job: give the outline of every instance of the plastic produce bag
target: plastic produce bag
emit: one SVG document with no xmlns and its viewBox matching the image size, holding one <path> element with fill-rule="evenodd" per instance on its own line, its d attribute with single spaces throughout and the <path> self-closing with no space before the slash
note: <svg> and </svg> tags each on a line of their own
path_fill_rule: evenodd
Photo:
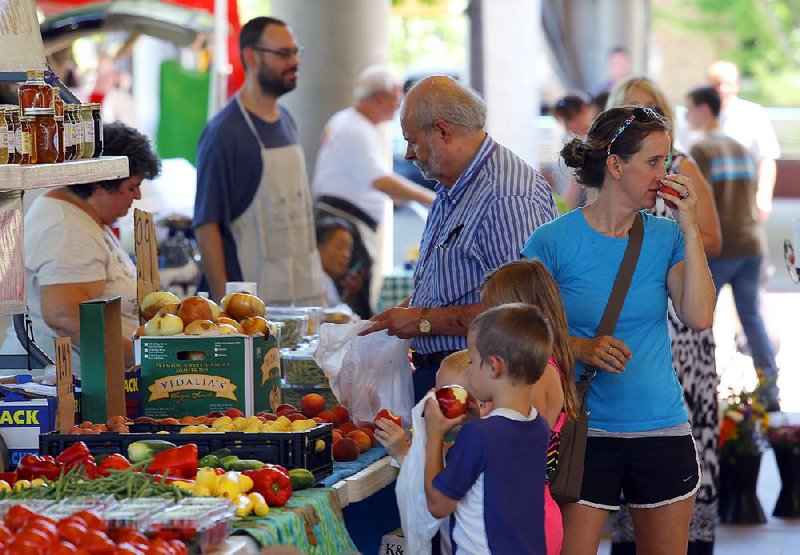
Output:
<svg viewBox="0 0 800 555">
<path fill-rule="evenodd" d="M 409 341 L 388 335 L 385 330 L 360 337 L 357 333 L 371 326 L 374 322 L 364 321 L 351 324 L 322 324 L 320 328 L 319 343 L 314 355 L 315 360 L 323 370 L 329 380 L 332 391 L 340 403 L 349 410 L 353 421 L 357 423 L 372 422 L 376 414 L 381 408 L 385 408 L 402 417 L 404 424 L 409 423 L 413 404 L 413 386 L 411 369 L 408 356 Z"/>
<path fill-rule="evenodd" d="M 402 463 L 395 487 L 397 501 L 402 527 L 406 541 L 406 552 L 418 555 L 429 555 L 431 551 L 432 539 L 443 523 L 445 524 L 444 535 L 450 534 L 447 528 L 448 519 L 435 519 L 427 509 L 424 474 L 425 466 L 427 437 L 423 412 L 426 401 L 430 398 L 436 399 L 430 391 L 412 410 L 412 423 L 414 435 L 409 451 Z"/>
</svg>

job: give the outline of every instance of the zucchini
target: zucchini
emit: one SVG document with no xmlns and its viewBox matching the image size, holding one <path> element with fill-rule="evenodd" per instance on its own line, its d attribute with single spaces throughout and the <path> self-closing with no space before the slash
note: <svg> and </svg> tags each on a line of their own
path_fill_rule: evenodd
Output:
<svg viewBox="0 0 800 555">
<path fill-rule="evenodd" d="M 232 461 L 225 465 L 225 469 L 230 471 L 231 470 L 241 472 L 249 470 L 257 470 L 263 468 L 267 464 L 260 461 L 252 459 L 241 459 L 236 461 Z"/>
<path fill-rule="evenodd" d="M 174 443 L 163 440 L 140 440 L 132 443 L 128 446 L 128 458 L 132 464 L 136 464 L 145 460 L 152 458 L 159 452 L 176 447 Z"/>
<path fill-rule="evenodd" d="M 309 470 L 302 468 L 295 468 L 295 469 L 288 470 L 292 485 L 292 490 L 297 491 L 311 487 L 317 482 L 313 475 Z"/>
<path fill-rule="evenodd" d="M 210 456 L 213 456 L 219 459 L 221 459 L 224 457 L 231 456 L 232 454 L 231 450 L 226 448 L 223 448 L 209 453 Z"/>
</svg>

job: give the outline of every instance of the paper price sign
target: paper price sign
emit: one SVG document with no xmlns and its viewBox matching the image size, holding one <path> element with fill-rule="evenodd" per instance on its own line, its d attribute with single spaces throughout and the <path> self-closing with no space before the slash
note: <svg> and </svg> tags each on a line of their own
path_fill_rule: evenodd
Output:
<svg viewBox="0 0 800 555">
<path fill-rule="evenodd" d="M 72 351 L 71 338 L 67 337 L 63 337 L 55 340 L 55 352 L 57 395 L 57 419 L 56 426 L 62 434 L 67 433 L 74 426 L 75 403 L 72 370 Z"/>
<path fill-rule="evenodd" d="M 157 248 L 157 241 L 152 213 L 134 209 L 134 234 L 137 274 L 137 298 L 140 303 L 147 294 L 160 289 L 160 279 L 158 267 Z"/>
</svg>

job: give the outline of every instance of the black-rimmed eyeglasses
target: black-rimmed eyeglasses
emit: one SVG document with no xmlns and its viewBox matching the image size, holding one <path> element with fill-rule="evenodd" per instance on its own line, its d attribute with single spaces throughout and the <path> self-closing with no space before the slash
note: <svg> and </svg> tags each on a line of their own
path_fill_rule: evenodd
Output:
<svg viewBox="0 0 800 555">
<path fill-rule="evenodd" d="M 635 119 L 645 123 L 653 120 L 657 120 L 663 118 L 658 113 L 651 108 L 635 107 L 633 110 L 632 115 L 627 118 L 618 129 L 609 143 L 607 147 L 607 155 L 610 156 L 612 146 L 617 139 Z"/>
<path fill-rule="evenodd" d="M 291 49 L 287 48 L 277 50 L 269 48 L 254 45 L 249 47 L 259 52 L 269 53 L 279 57 L 284 60 L 290 59 L 294 57 L 301 58 L 304 51 L 304 47 L 299 47 Z"/>
</svg>

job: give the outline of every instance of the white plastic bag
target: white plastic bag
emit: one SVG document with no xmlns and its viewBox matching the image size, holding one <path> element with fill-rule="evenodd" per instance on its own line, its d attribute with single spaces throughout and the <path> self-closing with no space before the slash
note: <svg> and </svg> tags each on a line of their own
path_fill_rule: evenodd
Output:
<svg viewBox="0 0 800 555">
<path fill-rule="evenodd" d="M 433 538 L 444 522 L 444 533 L 449 534 L 447 527 L 448 519 L 435 519 L 427 509 L 424 474 L 425 466 L 427 437 L 424 419 L 422 415 L 427 398 L 435 398 L 433 393 L 429 392 L 412 410 L 412 423 L 414 435 L 409 451 L 404 459 L 396 482 L 395 489 L 401 523 L 406 542 L 406 552 L 418 555 L 430 555 Z"/>
<path fill-rule="evenodd" d="M 313 357 L 329 379 L 332 391 L 340 403 L 350 411 L 351 419 L 356 423 L 373 422 L 376 413 L 384 407 L 402 417 L 404 423 L 409 422 L 413 403 L 413 382 L 408 355 L 409 341 L 388 335 L 385 330 L 360 337 L 357 333 L 371 326 L 374 322 L 364 321 L 351 324 L 321 324 L 319 344 Z"/>
</svg>

